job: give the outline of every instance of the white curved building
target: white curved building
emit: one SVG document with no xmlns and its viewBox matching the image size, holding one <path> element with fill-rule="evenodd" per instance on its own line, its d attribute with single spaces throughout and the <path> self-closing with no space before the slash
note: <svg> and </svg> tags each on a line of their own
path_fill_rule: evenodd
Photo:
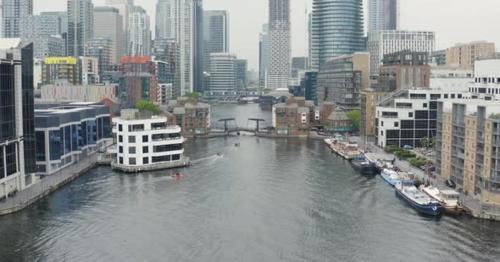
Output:
<svg viewBox="0 0 500 262">
<path fill-rule="evenodd" d="M 189 158 L 184 156 L 184 149 L 183 145 L 185 140 L 181 134 L 181 128 L 176 125 L 170 125 L 166 116 L 152 116 L 147 114 L 141 113 L 136 110 L 122 110 L 121 117 L 113 118 L 113 132 L 117 141 L 116 156 L 112 164 L 112 168 L 127 172 L 139 172 L 187 166 L 189 165 Z"/>
</svg>

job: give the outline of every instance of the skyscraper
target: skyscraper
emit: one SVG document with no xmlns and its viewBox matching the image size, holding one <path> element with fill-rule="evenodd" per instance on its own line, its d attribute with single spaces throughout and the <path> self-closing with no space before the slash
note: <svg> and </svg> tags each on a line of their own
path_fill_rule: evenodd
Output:
<svg viewBox="0 0 500 262">
<path fill-rule="evenodd" d="M 134 4 L 134 0 L 106 0 L 105 3 L 108 6 L 116 8 L 119 10 L 119 14 L 122 16 L 122 23 L 124 35 L 125 48 L 126 54 L 129 54 L 129 21 L 129 16 Z"/>
<path fill-rule="evenodd" d="M 93 27 L 94 23 L 93 10 L 93 5 L 92 0 L 67 0 L 68 20 L 68 55 L 77 57 L 78 56 L 83 56 L 85 53 L 85 44 L 93 38 Z"/>
<path fill-rule="evenodd" d="M 179 95 L 184 95 L 185 93 L 194 91 L 195 80 L 194 63 L 197 57 L 195 56 L 197 48 L 196 41 L 196 25 L 195 8 L 197 6 L 199 0 L 185 0 L 159 0 L 157 7 L 157 19 L 156 23 L 158 35 L 155 37 L 161 39 L 173 39 L 179 43 L 179 61 L 180 83 Z"/>
<path fill-rule="evenodd" d="M 123 30 L 123 19 L 119 12 L 118 8 L 104 6 L 100 7 L 94 7 L 94 38 L 106 38 L 110 40 L 110 45 L 111 59 L 109 62 L 112 64 L 117 64 L 120 58 L 126 54 L 125 51 L 126 44 L 125 41 L 125 34 Z"/>
<path fill-rule="evenodd" d="M 235 60 L 236 80 L 236 87 L 239 91 L 247 87 L 248 82 L 247 77 L 248 65 L 248 61 L 244 59 L 237 59 Z"/>
<path fill-rule="evenodd" d="M 313 0 L 312 21 L 311 62 L 312 69 L 318 69 L 322 64 L 335 57 L 352 54 L 366 49 L 366 41 L 364 35 L 363 8 L 363 0 Z"/>
<path fill-rule="evenodd" d="M 400 5 L 399 0 L 369 0 L 368 7 L 369 20 L 368 23 L 368 32 L 383 30 L 399 30 L 399 13 Z"/>
<path fill-rule="evenodd" d="M 130 28 L 129 35 L 130 39 L 129 48 L 129 54 L 132 56 L 141 56 L 145 55 L 147 56 L 151 55 L 151 37 L 150 18 L 145 9 L 139 6 L 134 6 L 130 14 L 129 19 L 129 24 Z"/>
<path fill-rule="evenodd" d="M 33 15 L 33 0 L 2 0 L 0 3 L 0 36 L 5 38 L 9 38 L 20 37 L 21 33 L 21 22 L 24 17 Z"/>
<path fill-rule="evenodd" d="M 209 73 L 210 55 L 212 53 L 225 53 L 229 52 L 229 29 L 228 12 L 224 10 L 210 10 L 204 12 L 204 64 L 204 71 Z"/>
<path fill-rule="evenodd" d="M 204 84 L 204 48 L 203 33 L 204 29 L 203 26 L 204 22 L 203 0 L 194 0 L 193 14 L 194 18 L 194 64 L 193 68 L 194 74 L 194 80 L 193 87 L 194 91 L 202 93 L 205 89 Z"/>
<path fill-rule="evenodd" d="M 66 56 L 66 40 L 63 38 L 61 28 L 61 21 L 60 17 L 43 14 L 23 17 L 21 24 L 22 31 L 21 36 L 23 42 L 27 43 L 32 42 L 34 50 L 34 57 L 41 59 L 46 56 Z"/>
<path fill-rule="evenodd" d="M 0 197 L 6 197 L 15 191 L 20 191 L 24 189 L 28 180 L 24 175 L 36 172 L 35 146 L 34 109 L 33 86 L 33 53 L 32 45 L 23 45 L 20 39 L 15 38 L 5 39 L 0 39 L 0 51 L 1 57 L 0 68 L 2 72 L 0 79 L 2 86 L 0 93 L 0 137 Z"/>
<path fill-rule="evenodd" d="M 262 28 L 262 32 L 260 33 L 259 40 L 259 90 L 261 91 L 268 88 L 267 87 L 268 66 L 269 62 L 269 47 L 270 43 L 269 36 L 269 28 L 268 24 L 264 24 Z"/>
<path fill-rule="evenodd" d="M 269 0 L 269 26 L 270 48 L 267 83 L 267 87 L 273 89 L 284 88 L 288 88 L 288 82 L 291 69 L 291 37 L 290 30 L 291 32 L 290 13 L 290 0 Z"/>
<path fill-rule="evenodd" d="M 235 96 L 236 86 L 236 69 L 235 64 L 236 56 L 232 54 L 226 53 L 211 53 L 210 56 L 210 73 L 209 87 L 210 95 L 215 96 Z"/>
</svg>

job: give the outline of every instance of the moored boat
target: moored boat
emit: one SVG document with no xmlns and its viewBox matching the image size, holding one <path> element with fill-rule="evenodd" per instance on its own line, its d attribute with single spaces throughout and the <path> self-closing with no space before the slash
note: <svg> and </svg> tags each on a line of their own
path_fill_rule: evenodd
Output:
<svg viewBox="0 0 500 262">
<path fill-rule="evenodd" d="M 382 170 L 381 175 L 384 180 L 389 184 L 394 187 L 395 186 L 399 183 L 413 183 L 413 180 L 409 177 L 407 173 L 402 172 L 398 172 L 392 169 L 387 169 L 387 168 Z"/>
<path fill-rule="evenodd" d="M 413 185 L 405 183 L 398 183 L 396 186 L 396 195 L 403 200 L 415 210 L 419 213 L 424 215 L 431 216 L 440 216 L 443 212 L 443 208 L 441 204 L 437 201 L 431 198 L 431 197 L 419 190 Z"/>
<path fill-rule="evenodd" d="M 377 169 L 375 167 L 374 163 L 370 162 L 362 153 L 361 155 L 359 155 L 351 161 L 351 164 L 353 168 L 354 169 L 358 172 L 364 175 L 373 175 L 377 173 Z"/>
<path fill-rule="evenodd" d="M 435 200 L 439 202 L 443 207 L 446 214 L 456 215 L 463 214 L 465 210 L 459 200 L 460 194 L 453 190 L 441 190 L 435 187 L 431 186 L 421 186 L 421 191 L 425 193 Z"/>
</svg>

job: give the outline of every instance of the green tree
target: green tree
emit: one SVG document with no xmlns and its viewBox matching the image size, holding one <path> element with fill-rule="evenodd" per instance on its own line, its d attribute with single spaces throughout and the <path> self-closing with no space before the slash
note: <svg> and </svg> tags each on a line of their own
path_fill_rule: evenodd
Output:
<svg viewBox="0 0 500 262">
<path fill-rule="evenodd" d="M 197 92 L 189 92 L 185 94 L 184 97 L 186 97 L 192 100 L 197 101 L 198 101 L 199 97 L 200 99 L 201 94 Z"/>
<path fill-rule="evenodd" d="M 361 127 L 361 114 L 360 110 L 353 110 L 347 113 L 347 117 L 349 118 L 351 122 L 354 126 L 357 132 L 358 131 L 359 131 Z"/>
<path fill-rule="evenodd" d="M 155 115 L 157 115 L 161 113 L 161 110 L 156 105 L 149 101 L 143 100 L 139 100 L 136 104 L 136 109 L 138 109 L 140 111 L 148 111 L 154 114 Z"/>
</svg>

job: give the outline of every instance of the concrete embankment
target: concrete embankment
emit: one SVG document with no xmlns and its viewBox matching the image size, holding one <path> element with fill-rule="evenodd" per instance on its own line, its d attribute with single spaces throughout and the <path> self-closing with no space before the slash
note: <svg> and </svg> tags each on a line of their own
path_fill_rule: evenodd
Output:
<svg viewBox="0 0 500 262">
<path fill-rule="evenodd" d="M 2 202 L 0 202 L 0 216 L 17 212 L 27 207 L 46 196 L 52 193 L 61 187 L 77 178 L 96 166 L 98 162 L 98 153 L 96 153 L 75 164 L 65 168 L 52 175 L 44 177 L 34 184 L 22 191 L 18 192 L 15 196 L 8 198 Z"/>
</svg>

